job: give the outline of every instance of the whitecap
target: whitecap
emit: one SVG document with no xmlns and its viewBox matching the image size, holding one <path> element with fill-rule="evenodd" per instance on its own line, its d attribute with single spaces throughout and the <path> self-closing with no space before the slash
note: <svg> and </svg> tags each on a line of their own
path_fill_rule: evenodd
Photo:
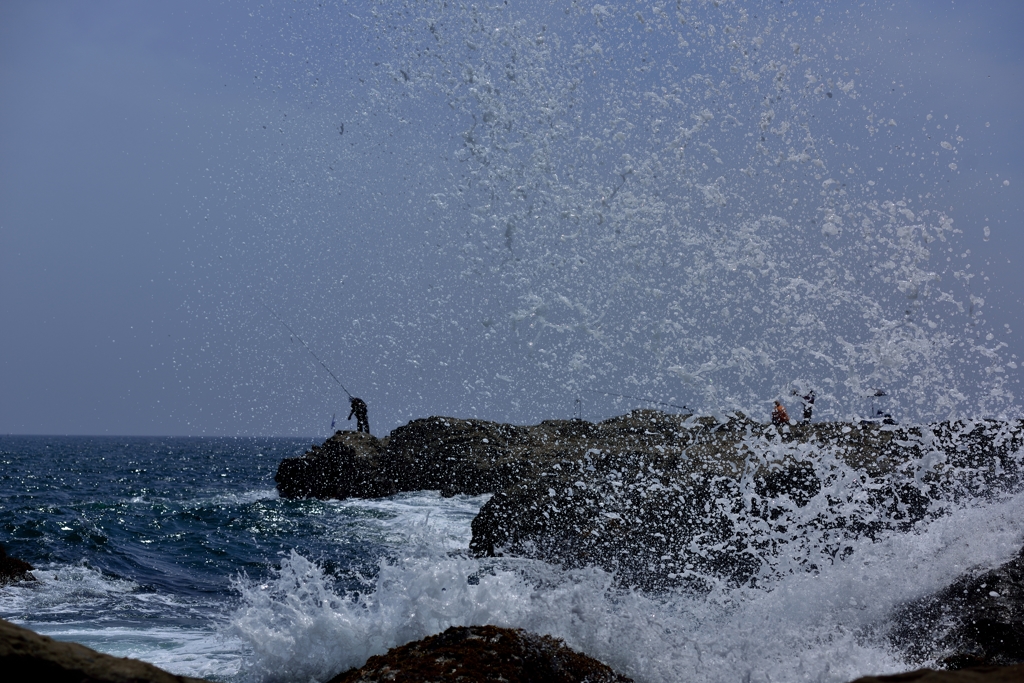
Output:
<svg viewBox="0 0 1024 683">
<path fill-rule="evenodd" d="M 263 681 L 325 679 L 390 648 L 437 633 L 453 625 L 493 624 L 553 635 L 636 680 L 649 683 L 685 680 L 713 682 L 788 680 L 797 674 L 803 680 L 840 683 L 862 675 L 898 672 L 911 666 L 889 647 L 885 631 L 888 615 L 902 602 L 942 587 L 972 566 L 993 566 L 1009 558 L 1024 541 L 1023 493 L 999 502 L 961 509 L 910 534 L 892 534 L 880 541 L 860 540 L 851 555 L 816 572 L 785 575 L 768 588 L 715 589 L 709 594 L 667 593 L 655 595 L 617 588 L 612 576 L 595 568 L 569 572 L 535 560 L 482 560 L 451 551 L 449 538 L 423 523 L 405 553 L 380 563 L 379 574 L 359 593 L 335 593 L 333 582 L 316 564 L 293 551 L 269 582 L 238 581 L 243 604 L 231 617 L 228 632 L 247 644 L 253 655 L 242 672 Z"/>
</svg>

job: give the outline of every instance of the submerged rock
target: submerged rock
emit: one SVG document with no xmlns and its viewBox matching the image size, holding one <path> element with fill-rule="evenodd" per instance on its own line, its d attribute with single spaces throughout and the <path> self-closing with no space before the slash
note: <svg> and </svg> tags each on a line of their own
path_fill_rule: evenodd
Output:
<svg viewBox="0 0 1024 683">
<path fill-rule="evenodd" d="M 1024 664 L 1024 548 L 1015 558 L 995 569 L 966 575 L 938 593 L 905 605 L 895 613 L 889 639 L 915 662 L 938 661 L 953 669 L 971 666 Z"/>
<path fill-rule="evenodd" d="M 0 585 L 20 581 L 33 581 L 36 579 L 29 572 L 33 570 L 32 565 L 19 559 L 8 557 L 4 546 L 0 543 Z"/>
<path fill-rule="evenodd" d="M 119 658 L 104 654 L 78 644 L 58 641 L 0 619 L 0 670 L 7 681 L 46 681 L 50 683 L 204 683 L 201 679 L 177 676 L 142 661 L 126 658 Z"/>
<path fill-rule="evenodd" d="M 999 667 L 981 667 L 949 671 L 938 671 L 930 669 L 924 669 L 900 674 L 879 676 L 868 676 L 857 679 L 850 683 L 1019 683 L 1024 680 L 1024 665 Z"/>
<path fill-rule="evenodd" d="M 492 626 L 472 626 L 468 627 L 452 627 L 440 634 L 393 649 L 383 655 L 371 657 L 364 666 L 337 675 L 328 683 L 444 683 L 490 681 L 504 681 L 508 683 L 626 683 L 632 680 L 617 674 L 604 664 L 568 648 L 560 640 L 523 631 Z"/>
</svg>

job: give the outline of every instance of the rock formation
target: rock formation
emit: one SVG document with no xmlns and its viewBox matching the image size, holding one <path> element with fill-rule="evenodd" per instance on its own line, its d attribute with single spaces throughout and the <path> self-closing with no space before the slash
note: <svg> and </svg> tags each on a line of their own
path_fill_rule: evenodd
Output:
<svg viewBox="0 0 1024 683">
<path fill-rule="evenodd" d="M 616 437 L 616 429 L 581 421 L 546 421 L 530 427 L 444 417 L 432 417 L 411 421 L 382 439 L 359 433 L 338 431 L 320 446 L 313 446 L 303 457 L 282 460 L 275 478 L 280 495 L 287 498 L 345 499 L 351 497 L 368 498 L 385 496 L 404 491 L 440 490 L 443 495 L 494 493 L 518 482 L 536 477 L 540 471 L 590 443 L 605 443 Z"/>
<path fill-rule="evenodd" d="M 908 654 L 912 661 L 922 662 L 938 660 L 950 668 L 960 668 L 968 666 L 1024 664 L 1024 550 L 1014 558 L 996 569 L 965 575 L 937 594 L 906 604 L 894 616 L 889 638 L 897 648 Z"/>
<path fill-rule="evenodd" d="M 612 441 L 594 441 L 569 451 L 557 462 L 540 468 L 537 476 L 520 480 L 495 494 L 474 520 L 471 550 L 480 555 L 508 554 L 537 557 L 569 567 L 596 565 L 615 573 L 619 581 L 651 590 L 675 585 L 702 590 L 709 580 L 739 584 L 784 571 L 813 570 L 819 561 L 852 552 L 852 540 L 874 536 L 885 530 L 908 530 L 925 517 L 942 515 L 963 498 L 994 495 L 1017 486 L 1024 475 L 1022 423 L 982 422 L 947 423 L 910 429 L 895 426 L 824 423 L 792 426 L 786 434 L 737 416 L 723 424 L 652 413 L 635 413 L 615 420 L 621 433 L 632 430 L 631 448 Z"/>
<path fill-rule="evenodd" d="M 492 626 L 473 626 L 469 627 L 452 627 L 440 634 L 393 649 L 384 655 L 371 657 L 361 668 L 349 670 L 333 678 L 329 683 L 475 683 L 479 681 L 504 681 L 511 683 L 628 683 L 631 679 L 617 674 L 604 664 L 568 648 L 559 640 L 522 631 Z"/>
<path fill-rule="evenodd" d="M 0 671 L 6 681 L 45 681 L 49 683 L 204 683 L 201 679 L 173 675 L 150 664 L 129 658 L 119 658 L 97 652 L 80 644 L 57 641 L 0 619 Z"/>
<path fill-rule="evenodd" d="M 750 585 L 781 572 L 815 570 L 817 563 L 852 552 L 854 540 L 892 531 L 910 531 L 918 521 L 947 514 L 965 500 L 997 496 L 1019 489 L 1024 479 L 1024 421 L 962 420 L 918 426 L 830 423 L 792 424 L 780 430 L 734 414 L 726 421 L 650 411 L 636 411 L 597 424 L 581 421 L 548 421 L 528 427 L 438 417 L 414 421 L 381 440 L 342 431 L 301 458 L 282 461 L 276 480 L 282 496 L 369 497 L 422 489 L 438 489 L 445 495 L 495 493 L 473 521 L 470 550 L 479 556 L 508 555 L 535 557 L 567 567 L 598 566 L 614 573 L 618 582 L 652 591 L 675 586 L 703 591 L 711 581 Z M 1024 588 L 1020 587 L 1024 560 L 1018 558 L 1001 569 L 965 577 L 936 596 L 904 606 L 895 617 L 891 641 L 915 662 L 941 661 L 948 667 L 1024 662 Z"/>
<path fill-rule="evenodd" d="M 960 421 L 916 427 L 828 422 L 790 425 L 779 430 L 735 414 L 722 424 L 714 419 L 641 410 L 595 424 L 579 420 L 547 421 L 531 427 L 440 417 L 412 421 L 383 439 L 341 431 L 303 456 L 282 461 L 275 480 L 283 497 L 345 498 L 386 496 L 403 491 L 433 489 L 445 495 L 495 493 L 474 521 L 471 550 L 479 555 L 525 554 L 568 566 L 595 564 L 613 572 L 626 583 L 652 588 L 681 584 L 697 587 L 710 576 L 741 584 L 773 570 L 778 543 L 800 533 L 833 555 L 848 552 L 850 540 L 890 529 L 906 530 L 956 497 L 989 495 L 1013 485 L 1024 476 L 1024 422 Z M 787 557 L 786 562 L 814 569 L 814 556 Z"/>
<path fill-rule="evenodd" d="M 8 557 L 4 546 L 0 543 L 0 585 L 20 581 L 34 581 L 35 579 L 29 572 L 33 570 L 32 565 L 19 559 Z"/>
<path fill-rule="evenodd" d="M 1000 667 L 982 667 L 949 671 L 940 671 L 925 669 L 900 674 L 879 676 L 865 676 L 857 679 L 851 683 L 1019 683 L 1024 680 L 1024 665 Z"/>
</svg>

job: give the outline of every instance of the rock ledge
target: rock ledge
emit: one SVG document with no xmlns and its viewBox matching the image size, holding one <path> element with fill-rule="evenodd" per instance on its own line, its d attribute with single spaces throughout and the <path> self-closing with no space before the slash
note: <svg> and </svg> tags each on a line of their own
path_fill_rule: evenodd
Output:
<svg viewBox="0 0 1024 683">
<path fill-rule="evenodd" d="M 118 658 L 98 652 L 79 644 L 57 641 L 0 619 L 0 670 L 7 681 L 45 681 L 49 683 L 207 683 L 200 679 L 177 676 L 144 662 L 128 658 Z"/>
</svg>

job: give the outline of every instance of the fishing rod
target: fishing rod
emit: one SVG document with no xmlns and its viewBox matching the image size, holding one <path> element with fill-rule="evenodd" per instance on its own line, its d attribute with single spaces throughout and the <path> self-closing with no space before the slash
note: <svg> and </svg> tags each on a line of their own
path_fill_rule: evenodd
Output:
<svg viewBox="0 0 1024 683">
<path fill-rule="evenodd" d="M 342 383 L 331 370 L 314 352 L 306 343 L 287 323 L 284 319 L 279 316 L 261 297 L 260 302 L 303 346 L 310 354 L 329 374 L 335 381 L 340 386 L 350 399 L 353 398 L 352 394 L 348 391 Z"/>
<path fill-rule="evenodd" d="M 639 397 L 615 393 L 588 389 L 584 389 L 588 392 L 625 398 L 635 400 L 643 401 L 685 410 L 690 410 L 684 405 L 678 405 L 669 403 L 646 397 Z"/>
</svg>

